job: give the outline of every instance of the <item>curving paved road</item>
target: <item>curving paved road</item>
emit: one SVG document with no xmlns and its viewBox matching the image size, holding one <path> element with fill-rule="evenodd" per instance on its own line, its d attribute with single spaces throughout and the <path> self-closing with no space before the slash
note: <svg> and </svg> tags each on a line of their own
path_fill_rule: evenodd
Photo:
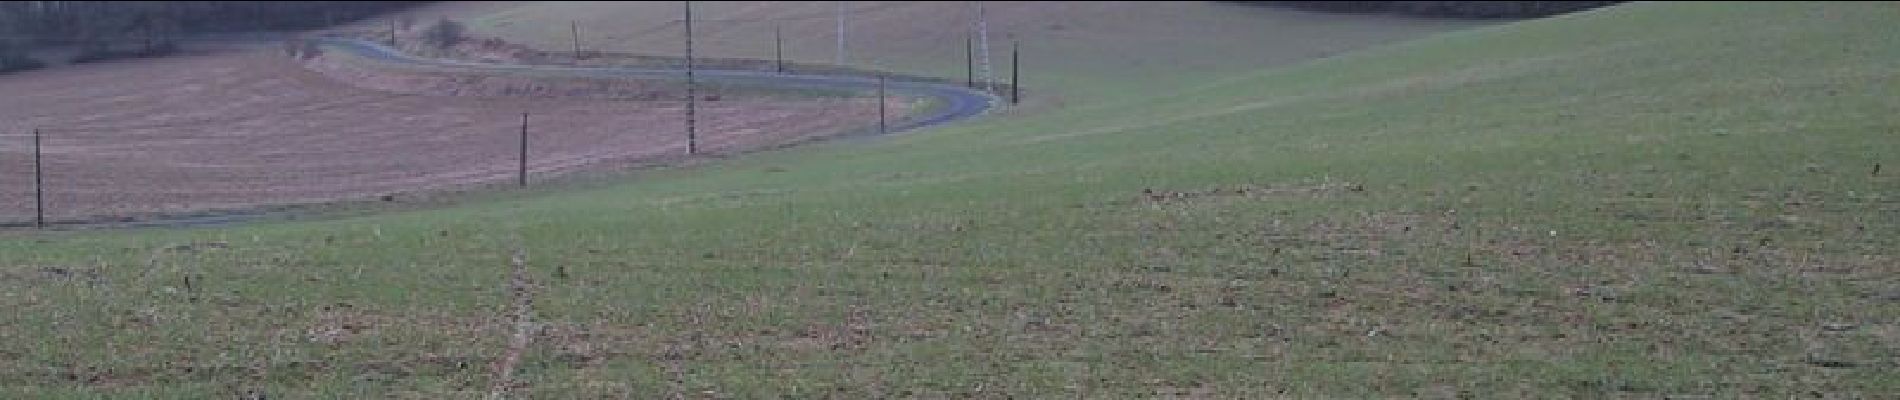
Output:
<svg viewBox="0 0 1900 400">
<path fill-rule="evenodd" d="M 322 37 L 313 39 L 320 44 L 384 62 L 447 67 L 496 72 L 531 71 L 538 73 L 555 72 L 594 77 L 619 77 L 635 79 L 685 79 L 685 70 L 623 67 L 584 67 L 574 66 L 497 64 L 415 57 L 376 42 L 358 39 Z M 893 94 L 936 99 L 941 106 L 924 110 L 925 114 L 911 116 L 888 127 L 889 133 L 894 133 L 976 117 L 990 110 L 1000 99 L 985 92 L 953 84 L 896 80 L 886 80 L 886 90 Z M 876 90 L 877 79 L 857 76 L 783 74 L 771 72 L 744 70 L 695 69 L 695 79 L 748 85 L 791 89 Z"/>
</svg>

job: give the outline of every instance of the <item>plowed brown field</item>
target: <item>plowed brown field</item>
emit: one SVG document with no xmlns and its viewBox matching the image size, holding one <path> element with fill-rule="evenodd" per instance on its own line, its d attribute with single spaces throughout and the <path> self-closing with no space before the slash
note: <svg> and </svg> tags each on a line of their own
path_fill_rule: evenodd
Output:
<svg viewBox="0 0 1900 400">
<path fill-rule="evenodd" d="M 66 67 L 0 77 L 0 222 L 28 221 L 33 216 L 31 129 L 42 128 L 48 216 L 61 219 L 234 208 L 265 204 L 325 202 L 514 180 L 522 112 L 530 113 L 530 171 L 537 175 L 625 167 L 676 158 L 685 151 L 683 102 L 553 98 L 430 96 L 366 89 L 320 75 L 273 51 L 248 51 Z M 714 152 L 731 152 L 776 145 L 875 124 L 876 103 L 869 99 L 749 99 L 728 97 L 699 104 L 701 146 Z"/>
</svg>

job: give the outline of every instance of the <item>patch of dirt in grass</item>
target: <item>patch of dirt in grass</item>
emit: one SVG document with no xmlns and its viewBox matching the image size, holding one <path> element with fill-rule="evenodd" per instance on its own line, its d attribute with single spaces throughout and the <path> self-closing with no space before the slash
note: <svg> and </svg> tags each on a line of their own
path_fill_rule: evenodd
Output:
<svg viewBox="0 0 1900 400">
<path fill-rule="evenodd" d="M 649 355 L 659 352 L 657 345 L 660 337 L 643 325 L 623 326 L 600 322 L 587 323 L 556 322 L 547 324 L 535 339 L 537 350 L 551 351 L 553 359 L 572 368 L 589 368 L 598 367 L 615 358 L 639 355 Z"/>
</svg>

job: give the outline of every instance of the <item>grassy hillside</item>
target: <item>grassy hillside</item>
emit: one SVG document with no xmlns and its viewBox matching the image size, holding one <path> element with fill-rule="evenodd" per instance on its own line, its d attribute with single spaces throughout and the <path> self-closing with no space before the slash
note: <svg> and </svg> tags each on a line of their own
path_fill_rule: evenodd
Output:
<svg viewBox="0 0 1900 400">
<path fill-rule="evenodd" d="M 1 322 L 0 391 L 27 396 L 95 394 L 198 397 L 262 390 L 273 396 L 468 397 L 488 391 L 490 362 L 504 356 L 509 338 L 508 258 L 519 247 L 527 256 L 539 329 L 516 375 L 533 398 L 611 395 L 914 397 L 1665 397 L 1875 397 L 1900 391 L 1890 375 L 1900 357 L 1900 178 L 1900 98 L 1893 97 L 1900 43 L 1889 27 L 1900 13 L 1891 3 L 1637 3 L 1551 19 L 1457 32 L 1293 66 L 1226 76 L 1146 102 L 1127 101 L 998 119 L 872 142 L 835 143 L 644 174 L 623 185 L 566 192 L 508 195 L 455 208 L 334 221 L 186 231 L 11 235 L 0 247 Z"/>
</svg>

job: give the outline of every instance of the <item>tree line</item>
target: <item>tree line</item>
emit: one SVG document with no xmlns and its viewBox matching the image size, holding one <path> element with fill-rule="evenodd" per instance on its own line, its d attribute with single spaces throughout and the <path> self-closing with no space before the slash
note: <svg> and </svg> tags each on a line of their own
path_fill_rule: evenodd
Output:
<svg viewBox="0 0 1900 400">
<path fill-rule="evenodd" d="M 24 53 L 35 46 L 54 45 L 76 45 L 79 51 L 74 61 L 119 56 L 146 56 L 170 52 L 180 34 L 291 30 L 325 27 L 424 3 L 419 1 L 0 1 L 0 72 L 35 62 Z M 119 50 L 112 47 L 128 45 L 129 49 Z"/>
<path fill-rule="evenodd" d="M 1596 8 L 1616 4 L 1623 1 L 1256 1 L 1251 3 L 1261 3 L 1315 11 L 1354 13 L 1388 13 L 1417 16 L 1459 18 L 1527 18 L 1542 17 Z"/>
</svg>

